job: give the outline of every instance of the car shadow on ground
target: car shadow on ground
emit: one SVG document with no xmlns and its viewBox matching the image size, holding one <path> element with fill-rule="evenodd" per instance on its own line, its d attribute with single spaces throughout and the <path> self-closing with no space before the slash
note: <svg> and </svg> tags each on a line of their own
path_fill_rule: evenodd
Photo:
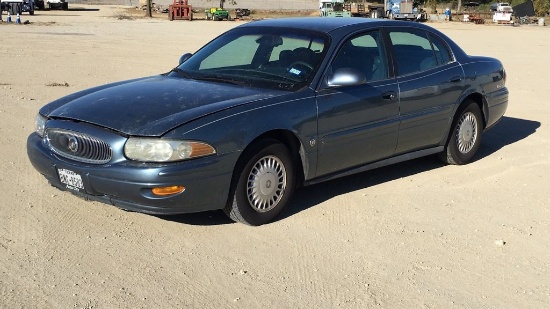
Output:
<svg viewBox="0 0 550 309">
<path fill-rule="evenodd" d="M 168 216 L 161 215 L 157 215 L 157 217 L 163 220 L 186 224 L 188 225 L 207 226 L 223 225 L 228 224 L 235 223 L 230 219 L 226 216 L 222 210 L 217 210 L 213 211 L 209 211 L 197 213 L 182 214 L 176 215 L 166 215 Z"/>
<path fill-rule="evenodd" d="M 368 171 L 306 187 L 297 189 L 290 205 L 277 220 L 282 220 L 339 195 L 374 186 L 397 179 L 410 176 L 439 168 L 445 165 L 435 156 L 429 156 Z M 508 117 L 503 117 L 499 123 L 488 131 L 484 133 L 481 146 L 474 160 L 480 160 L 492 154 L 502 148 L 526 138 L 535 132 L 541 126 L 540 122 Z M 162 219 L 192 225 L 218 225 L 232 223 L 222 211 L 211 211 L 201 213 L 170 216 L 158 216 Z"/>
<path fill-rule="evenodd" d="M 536 132 L 537 129 L 541 126 L 541 122 L 516 118 L 508 117 L 505 116 L 492 128 L 483 134 L 482 139 L 482 144 L 476 156 L 476 160 L 488 156 L 506 146 L 524 139 Z"/>
</svg>

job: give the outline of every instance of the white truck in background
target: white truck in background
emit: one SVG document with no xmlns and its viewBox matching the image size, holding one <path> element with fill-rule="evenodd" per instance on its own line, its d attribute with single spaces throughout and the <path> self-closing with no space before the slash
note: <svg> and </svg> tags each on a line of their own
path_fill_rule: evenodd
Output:
<svg viewBox="0 0 550 309">
<path fill-rule="evenodd" d="M 413 0 L 387 0 L 386 9 L 387 18 L 391 19 L 400 20 L 407 20 L 414 21 L 418 19 L 419 15 L 418 10 L 414 6 Z"/>
<path fill-rule="evenodd" d="M 496 23 L 513 23 L 513 10 L 509 3 L 495 3 L 491 4 L 490 9 L 493 14 L 493 22 Z"/>
</svg>

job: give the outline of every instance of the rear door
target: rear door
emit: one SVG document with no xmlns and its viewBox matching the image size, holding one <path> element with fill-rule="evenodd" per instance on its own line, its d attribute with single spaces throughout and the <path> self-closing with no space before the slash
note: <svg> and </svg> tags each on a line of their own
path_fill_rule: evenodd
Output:
<svg viewBox="0 0 550 309">
<path fill-rule="evenodd" d="M 443 40 L 436 36 L 423 30 L 407 28 L 395 28 L 388 31 L 400 92 L 400 117 L 399 136 L 395 154 L 398 154 L 437 145 L 445 140 L 453 115 L 454 107 L 464 88 L 464 77 L 462 68 L 453 58 L 448 47 Z"/>
</svg>

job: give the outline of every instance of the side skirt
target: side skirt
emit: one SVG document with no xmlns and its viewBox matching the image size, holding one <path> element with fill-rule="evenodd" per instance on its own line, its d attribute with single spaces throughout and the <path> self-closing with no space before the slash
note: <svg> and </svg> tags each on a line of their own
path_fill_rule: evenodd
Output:
<svg viewBox="0 0 550 309">
<path fill-rule="evenodd" d="M 304 182 L 304 186 L 315 184 L 330 180 L 347 176 L 390 165 L 414 159 L 438 153 L 442 152 L 444 150 L 444 146 L 437 146 L 437 147 L 426 149 L 404 154 L 393 157 L 355 168 L 332 174 L 318 178 L 308 180 Z"/>
</svg>

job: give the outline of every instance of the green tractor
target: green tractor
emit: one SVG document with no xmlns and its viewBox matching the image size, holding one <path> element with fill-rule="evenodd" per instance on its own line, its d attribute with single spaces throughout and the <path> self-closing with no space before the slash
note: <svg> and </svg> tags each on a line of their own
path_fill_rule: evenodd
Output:
<svg viewBox="0 0 550 309">
<path fill-rule="evenodd" d="M 221 20 L 230 20 L 230 16 L 228 11 L 223 9 L 224 8 L 218 8 L 212 7 L 212 8 L 205 10 L 207 20 L 212 20 L 216 21 Z"/>
</svg>

